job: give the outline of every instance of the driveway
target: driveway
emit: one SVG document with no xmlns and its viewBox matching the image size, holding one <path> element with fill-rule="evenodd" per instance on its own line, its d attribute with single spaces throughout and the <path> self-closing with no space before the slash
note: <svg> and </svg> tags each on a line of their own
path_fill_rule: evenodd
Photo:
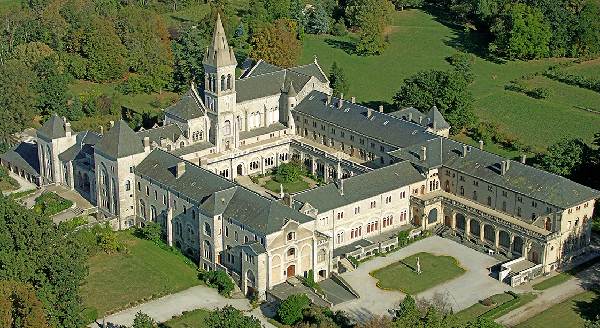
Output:
<svg viewBox="0 0 600 328">
<path fill-rule="evenodd" d="M 418 298 L 430 298 L 437 293 L 445 294 L 456 312 L 468 307 L 480 300 L 495 294 L 514 289 L 508 285 L 500 282 L 488 275 L 488 268 L 499 262 L 494 258 L 447 239 L 436 236 L 432 236 L 414 243 L 384 257 L 376 257 L 362 264 L 355 270 L 341 275 L 358 293 L 361 297 L 356 300 L 340 304 L 334 307 L 335 310 L 343 310 L 350 314 L 355 320 L 364 321 L 374 315 L 383 315 L 388 314 L 388 309 L 397 307 L 400 301 L 404 298 L 404 294 L 398 291 L 390 291 L 379 289 L 376 285 L 377 280 L 368 274 L 370 272 L 396 262 L 404 258 L 419 252 L 426 252 L 438 255 L 448 255 L 457 259 L 466 272 L 459 277 L 431 288 L 417 295 Z"/>
<path fill-rule="evenodd" d="M 236 308 L 243 311 L 250 311 L 250 314 L 256 317 L 260 320 L 264 327 L 270 328 L 275 326 L 267 322 L 266 317 L 261 313 L 260 308 L 252 309 L 247 299 L 229 299 L 219 295 L 215 289 L 204 286 L 196 286 L 174 294 L 168 295 L 158 299 L 150 301 L 103 318 L 99 318 L 97 323 L 89 325 L 90 328 L 100 328 L 103 320 L 110 327 L 109 323 L 115 325 L 122 325 L 131 326 L 137 312 L 141 311 L 147 314 L 158 322 L 164 322 L 175 316 L 179 316 L 185 311 L 189 311 L 202 308 L 210 310 L 223 307 L 226 305 L 231 305 Z"/>
</svg>

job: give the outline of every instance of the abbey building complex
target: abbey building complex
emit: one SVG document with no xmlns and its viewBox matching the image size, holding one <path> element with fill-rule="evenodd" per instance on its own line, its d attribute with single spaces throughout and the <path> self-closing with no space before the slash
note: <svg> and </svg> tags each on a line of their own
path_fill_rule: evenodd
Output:
<svg viewBox="0 0 600 328">
<path fill-rule="evenodd" d="M 316 61 L 311 64 L 285 69 L 261 61 L 236 79 L 237 60 L 226 38 L 221 22 L 217 20 L 213 38 L 204 58 L 204 90 L 193 85 L 178 102 L 164 110 L 163 125 L 135 132 L 122 120 L 101 134 L 89 131 L 73 133 L 67 120 L 54 115 L 40 128 L 28 154 L 36 164 L 13 151 L 3 155 L 2 164 L 39 185 L 59 184 L 73 189 L 98 207 L 99 216 L 111 222 L 115 229 L 124 229 L 151 221 L 161 224 L 168 243 L 196 259 L 203 270 L 227 270 L 244 293 L 258 292 L 259 297 L 293 276 L 314 272 L 315 280 L 326 279 L 346 265 L 350 256 L 358 259 L 398 247 L 397 233 L 410 227 L 411 234 L 431 230 L 477 249 L 504 257 L 509 264 L 502 270 L 513 285 L 570 264 L 588 251 L 591 232 L 591 218 L 599 192 L 567 179 L 485 151 L 483 144 L 475 148 L 447 138 L 450 127 L 436 107 L 425 113 L 409 108 L 391 113 L 358 105 L 353 98 L 334 98 L 327 77 Z M 268 195 L 240 182 L 241 178 L 267 173 L 283 163 L 297 161 L 325 183 L 297 193 Z"/>
</svg>

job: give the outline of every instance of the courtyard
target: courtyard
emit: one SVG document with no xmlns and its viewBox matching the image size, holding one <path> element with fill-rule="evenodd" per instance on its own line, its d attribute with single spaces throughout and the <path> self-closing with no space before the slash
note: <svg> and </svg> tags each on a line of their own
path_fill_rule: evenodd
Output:
<svg viewBox="0 0 600 328">
<path fill-rule="evenodd" d="M 378 279 L 377 286 L 382 289 L 387 290 L 398 290 L 404 293 L 414 295 L 447 281 L 460 276 L 466 272 L 452 256 L 438 256 L 428 253 L 421 252 L 412 255 L 397 262 L 377 270 L 370 273 L 374 278 Z"/>
<path fill-rule="evenodd" d="M 388 309 L 396 308 L 406 294 L 398 290 L 387 290 L 377 287 L 378 279 L 373 277 L 370 273 L 395 264 L 404 259 L 420 253 L 429 253 L 432 257 L 439 256 L 444 256 L 457 261 L 464 272 L 460 274 L 452 275 L 447 273 L 442 276 L 446 279 L 439 279 L 437 285 L 425 276 L 415 275 L 409 279 L 404 280 L 423 287 L 419 288 L 415 296 L 419 298 L 430 298 L 440 294 L 444 295 L 451 303 L 453 310 L 457 312 L 470 306 L 487 297 L 509 291 L 517 291 L 506 284 L 500 282 L 489 275 L 489 269 L 499 262 L 494 258 L 447 239 L 436 236 L 432 236 L 411 244 L 395 252 L 363 262 L 354 270 L 341 275 L 359 295 L 359 299 L 335 305 L 334 310 L 344 310 L 356 320 L 362 321 L 376 315 L 388 315 Z M 427 261 L 421 260 L 422 271 L 429 270 L 426 265 Z M 431 288 L 426 288 L 427 284 Z"/>
</svg>

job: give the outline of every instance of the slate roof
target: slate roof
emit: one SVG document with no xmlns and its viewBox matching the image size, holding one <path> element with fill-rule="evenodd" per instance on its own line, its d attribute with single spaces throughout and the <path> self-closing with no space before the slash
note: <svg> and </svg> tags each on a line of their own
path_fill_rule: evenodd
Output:
<svg viewBox="0 0 600 328">
<path fill-rule="evenodd" d="M 393 112 L 389 113 L 389 115 L 402 119 L 411 121 L 418 124 L 436 129 L 445 129 L 450 128 L 450 126 L 436 107 L 434 105 L 427 113 L 423 113 L 414 107 L 410 107 L 406 108 Z"/>
<path fill-rule="evenodd" d="M 241 131 L 240 134 L 240 139 L 246 139 L 259 136 L 262 135 L 287 129 L 287 127 L 281 123 L 277 122 L 265 127 L 262 127 L 258 128 L 248 131 Z"/>
<path fill-rule="evenodd" d="M 461 156 L 464 144 L 445 138 L 439 137 L 433 140 L 404 149 L 392 152 L 391 155 L 414 163 L 424 167 L 448 167 L 469 175 L 475 176 L 485 181 L 551 204 L 561 208 L 567 208 L 595 198 L 600 197 L 600 192 L 557 175 L 514 161 L 510 161 L 509 168 L 504 175 L 500 174 L 500 162 L 507 160 L 502 157 L 475 147 L 467 146 L 467 152 L 465 157 Z M 426 160 L 421 161 L 421 146 L 425 146 L 427 151 Z"/>
<path fill-rule="evenodd" d="M 174 104 L 169 107 L 165 110 L 165 114 L 171 115 L 181 119 L 185 121 L 203 116 L 206 112 L 204 105 L 198 97 L 192 87 Z"/>
<path fill-rule="evenodd" d="M 151 143 L 155 142 L 160 145 L 160 139 L 168 139 L 172 141 L 176 141 L 183 133 L 180 128 L 177 124 L 170 124 L 150 129 L 136 132 L 142 142 L 145 137 L 149 137 Z"/>
<path fill-rule="evenodd" d="M 266 62 L 261 59 L 249 70 L 249 71 L 244 77 L 244 78 L 248 77 L 261 75 L 264 74 L 271 73 L 283 70 L 283 69 L 279 67 Z"/>
<path fill-rule="evenodd" d="M 144 149 L 142 141 L 134 131 L 129 127 L 125 121 L 119 120 L 107 133 L 102 136 L 101 140 L 96 143 L 95 150 L 106 156 L 115 159 L 129 156 L 134 154 L 143 153 Z"/>
<path fill-rule="evenodd" d="M 341 194 L 339 182 L 311 189 L 294 195 L 294 201 L 303 204 L 308 203 L 315 208 L 321 213 L 326 211 L 353 203 L 414 183 L 425 180 L 425 177 L 410 163 L 406 161 L 397 163 L 375 170 L 345 179 L 343 181 L 343 195 Z M 296 204 L 298 208 L 302 206 L 300 204 Z"/>
<path fill-rule="evenodd" d="M 214 147 L 214 144 L 211 143 L 207 141 L 201 141 L 201 142 L 190 145 L 182 148 L 178 148 L 171 151 L 171 153 L 180 156 L 189 154 L 201 151 L 210 148 Z"/>
<path fill-rule="evenodd" d="M 95 132 L 91 131 L 83 131 L 76 135 L 76 143 L 64 151 L 58 156 L 61 161 L 72 161 L 78 158 L 82 157 L 86 154 L 93 155 L 94 150 L 93 147 L 101 138 L 101 135 Z"/>
<path fill-rule="evenodd" d="M 321 69 L 316 62 L 314 62 L 309 64 L 290 68 L 288 69 L 291 71 L 310 76 L 314 76 L 322 82 L 325 83 L 329 82 L 328 78 L 327 77 Z"/>
<path fill-rule="evenodd" d="M 349 101 L 345 101 L 341 109 L 337 108 L 338 99 L 333 97 L 330 104 L 326 107 L 327 94 L 317 91 L 312 91 L 309 95 L 302 100 L 292 111 L 300 112 L 325 121 L 354 131 L 372 138 L 401 148 L 427 141 L 436 137 L 435 135 L 427 131 L 423 126 L 410 122 L 373 110 L 371 117 L 367 117 L 368 108 L 357 104 L 353 104 Z"/>
<path fill-rule="evenodd" d="M 48 120 L 44 123 L 42 127 L 37 130 L 38 135 L 42 135 L 46 139 L 52 139 L 64 137 L 66 136 L 65 121 L 56 114 L 52 114 Z"/>
<path fill-rule="evenodd" d="M 159 149 L 155 149 L 135 168 L 135 172 L 143 177 L 149 177 L 176 191 L 199 204 L 200 208 L 212 215 L 222 214 L 223 218 L 232 219 L 258 232 L 268 234 L 278 231 L 286 224 L 289 218 L 301 223 L 309 222 L 314 219 L 276 201 L 264 197 L 239 185 L 189 162 L 185 161 L 185 171 L 181 177 L 177 179 L 175 169 L 178 163 L 184 161 L 174 155 Z"/>
<path fill-rule="evenodd" d="M 2 154 L 0 154 L 0 158 L 4 161 L 8 162 L 17 167 L 25 171 L 33 176 L 38 177 L 39 175 L 39 161 L 38 156 L 37 145 L 31 143 L 23 142 L 13 148 Z"/>
</svg>

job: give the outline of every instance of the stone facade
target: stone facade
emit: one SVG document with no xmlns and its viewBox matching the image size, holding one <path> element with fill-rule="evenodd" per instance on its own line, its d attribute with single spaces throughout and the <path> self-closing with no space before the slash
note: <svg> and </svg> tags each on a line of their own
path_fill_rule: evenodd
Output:
<svg viewBox="0 0 600 328">
<path fill-rule="evenodd" d="M 203 90 L 192 84 L 179 102 L 165 109 L 164 125 L 135 133 L 124 121 L 117 122 L 105 133 L 82 132 L 73 134 L 66 120 L 53 116 L 38 130 L 37 147 L 40 178 L 43 184 L 61 184 L 76 190 L 97 206 L 100 216 L 115 221 L 115 229 L 123 229 L 153 221 L 162 225 L 166 241 L 196 260 L 203 270 L 225 269 L 245 293 L 257 293 L 262 298 L 267 290 L 295 275 L 306 275 L 312 270 L 317 280 L 327 278 L 346 255 L 388 250 L 397 244 L 393 236 L 401 229 L 438 229 L 445 226 L 454 236 L 510 258 L 524 258 L 549 272 L 571 262 L 588 249 L 592 214 L 598 192 L 565 179 L 447 139 L 449 126 L 435 107 L 423 115 L 413 107 L 389 114 L 359 105 L 355 101 L 332 97 L 328 79 L 317 63 L 284 69 L 260 61 L 240 78 L 235 78 L 236 61 L 220 23 L 217 19 L 214 36 L 203 61 L 206 74 Z M 278 199 L 265 197 L 236 183 L 236 177 L 265 173 L 290 160 L 298 160 L 313 174 L 323 179 L 325 185 Z"/>
</svg>

